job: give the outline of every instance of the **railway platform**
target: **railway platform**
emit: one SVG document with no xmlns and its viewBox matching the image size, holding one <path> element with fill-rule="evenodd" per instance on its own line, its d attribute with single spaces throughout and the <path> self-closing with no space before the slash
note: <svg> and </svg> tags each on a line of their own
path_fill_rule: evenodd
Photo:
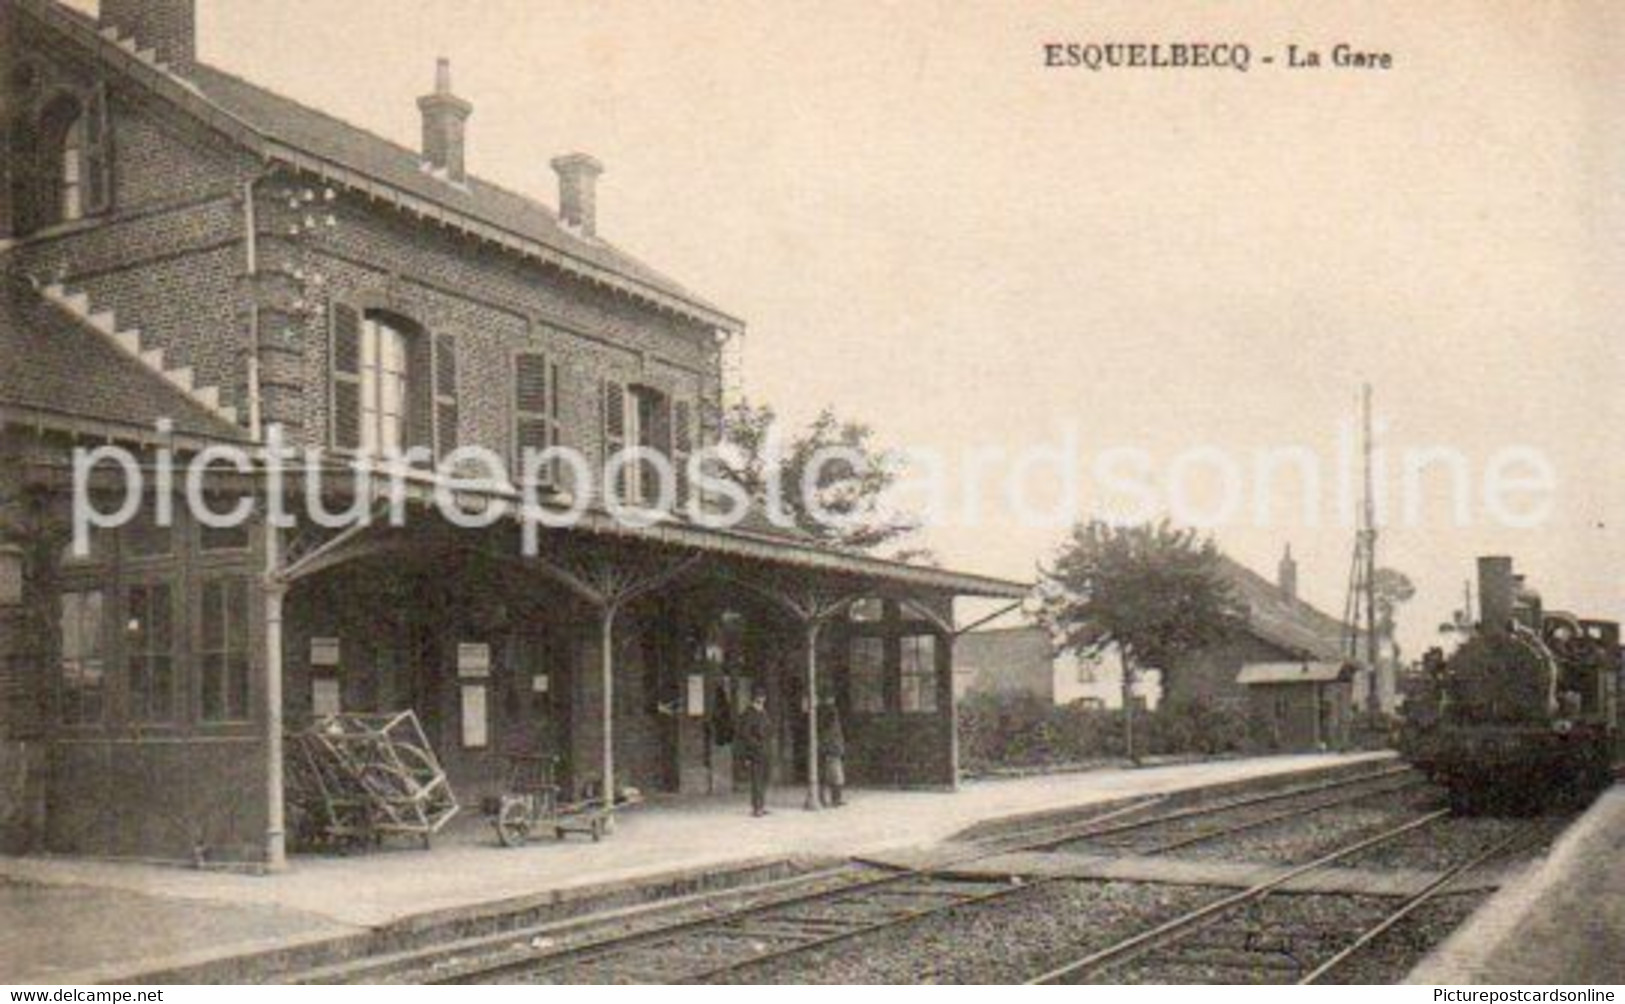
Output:
<svg viewBox="0 0 1625 1004">
<path fill-rule="evenodd" d="M 1409 982 L 1417 984 L 1625 984 L 1625 784 L 1617 784 L 1603 794 L 1544 857 L 1502 888 L 1411 973 Z"/>
<path fill-rule="evenodd" d="M 768 817 L 752 820 L 741 798 L 655 801 L 622 814 L 617 833 L 602 842 L 541 840 L 522 849 L 502 849 L 475 812 L 460 818 L 431 850 L 401 848 L 348 857 L 299 856 L 284 874 L 260 876 L 149 864 L 42 857 L 0 857 L 0 982 L 115 983 L 153 974 L 206 973 L 230 980 L 234 962 L 352 942 L 358 952 L 375 948 L 380 933 L 454 925 L 502 911 L 556 907 L 582 914 L 816 867 L 823 863 L 936 843 L 980 824 L 1134 797 L 1380 762 L 1392 753 L 1284 756 L 971 782 L 956 792 L 856 791 L 849 806 L 821 813 L 802 810 L 802 789 L 775 790 Z"/>
</svg>

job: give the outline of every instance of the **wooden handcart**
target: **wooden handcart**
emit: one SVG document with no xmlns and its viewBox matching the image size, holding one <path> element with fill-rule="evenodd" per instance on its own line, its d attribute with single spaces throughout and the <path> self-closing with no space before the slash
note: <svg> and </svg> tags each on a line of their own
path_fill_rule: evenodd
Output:
<svg viewBox="0 0 1625 1004">
<path fill-rule="evenodd" d="M 521 846 L 539 834 L 551 833 L 555 839 L 562 840 L 572 833 L 587 835 L 597 843 L 609 830 L 613 809 L 605 800 L 589 790 L 588 797 L 576 800 L 563 800 L 555 777 L 557 757 L 533 754 L 511 755 L 505 793 L 484 803 L 484 807 L 502 845 L 508 847 Z M 615 807 L 628 806 L 642 800 L 636 791 L 624 789 Z"/>
</svg>

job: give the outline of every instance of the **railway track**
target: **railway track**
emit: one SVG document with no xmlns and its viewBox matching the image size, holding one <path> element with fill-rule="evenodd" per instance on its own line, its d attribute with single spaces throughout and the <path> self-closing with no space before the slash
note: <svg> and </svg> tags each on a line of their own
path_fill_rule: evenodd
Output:
<svg viewBox="0 0 1625 1004">
<path fill-rule="evenodd" d="M 952 910 L 972 907 L 1024 892 L 1056 879 L 1017 881 L 948 877 L 944 871 L 1009 852 L 1050 850 L 1079 841 L 1133 834 L 1155 834 L 1159 829 L 1214 818 L 1224 821 L 1161 843 L 1171 848 L 1325 810 L 1329 807 L 1410 788 L 1410 783 L 1392 783 L 1412 775 L 1407 768 L 1390 769 L 1157 812 L 1163 797 L 1146 798 L 1097 815 L 1033 827 L 976 841 L 971 847 L 922 867 L 883 872 L 854 871 L 851 880 L 746 906 L 629 933 L 614 934 L 573 945 L 507 953 L 462 964 L 439 964 L 424 980 L 439 983 L 485 983 L 511 980 L 593 982 L 620 980 L 699 983 L 725 978 L 748 967 L 785 959 Z M 502 939 L 511 945 L 517 936 L 511 932 Z"/>
<path fill-rule="evenodd" d="M 1263 976 L 1276 976 L 1280 982 L 1315 983 L 1348 965 L 1406 919 L 1436 899 L 1461 877 L 1528 843 L 1542 826 L 1532 822 L 1457 862 L 1396 907 L 1373 899 L 1368 903 L 1356 897 L 1309 894 L 1275 895 L 1288 883 L 1424 829 L 1450 817 L 1449 810 L 1437 810 L 1353 842 L 1295 868 L 1045 972 L 1029 980 L 1029 984 L 1078 983 L 1108 975 L 1116 983 L 1142 977 L 1154 982 L 1189 981 L 1214 982 L 1229 978 L 1256 983 Z"/>
</svg>

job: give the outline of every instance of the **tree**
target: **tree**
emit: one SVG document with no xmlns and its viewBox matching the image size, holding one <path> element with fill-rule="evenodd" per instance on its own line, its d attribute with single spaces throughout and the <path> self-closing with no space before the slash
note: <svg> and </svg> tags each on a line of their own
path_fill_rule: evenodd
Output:
<svg viewBox="0 0 1625 1004">
<path fill-rule="evenodd" d="M 1413 583 L 1404 573 L 1390 568 L 1380 568 L 1374 573 L 1372 582 L 1375 601 L 1376 622 L 1378 638 L 1387 640 L 1394 650 L 1393 654 L 1396 662 L 1399 656 L 1396 637 L 1396 615 L 1399 607 L 1414 597 L 1416 589 Z"/>
<path fill-rule="evenodd" d="M 1246 609 L 1221 572 L 1219 551 L 1212 539 L 1172 525 L 1168 520 L 1125 527 L 1095 520 L 1075 526 L 1051 569 L 1041 570 L 1039 618 L 1063 647 L 1087 659 L 1115 647 L 1122 663 L 1126 753 L 1137 762 L 1133 730 L 1133 685 L 1144 669 L 1161 668 L 1165 679 L 1182 656 L 1224 639 L 1246 623 Z"/>
<path fill-rule="evenodd" d="M 784 436 L 773 407 L 742 401 L 727 408 L 722 415 L 721 475 L 735 482 L 772 519 L 789 524 L 824 543 L 849 550 L 872 552 L 912 535 L 920 526 L 916 517 L 888 509 L 883 498 L 899 477 L 897 458 L 875 445 L 873 431 L 865 424 L 841 420 L 826 407 L 807 428 Z M 928 551 L 913 549 L 899 554 L 899 560 L 932 560 Z"/>
</svg>

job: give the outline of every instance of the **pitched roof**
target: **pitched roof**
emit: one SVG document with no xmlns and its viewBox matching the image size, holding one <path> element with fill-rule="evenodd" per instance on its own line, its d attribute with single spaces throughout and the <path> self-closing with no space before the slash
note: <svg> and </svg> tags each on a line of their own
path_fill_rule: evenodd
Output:
<svg viewBox="0 0 1625 1004">
<path fill-rule="evenodd" d="M 1286 662 L 1252 663 L 1243 666 L 1237 677 L 1237 683 L 1244 685 L 1342 681 L 1352 678 L 1353 667 L 1347 662 L 1306 661 L 1302 662 Z"/>
<path fill-rule="evenodd" d="M 132 356 L 116 347 L 110 339 L 46 300 L 36 289 L 18 278 L 0 279 L 0 380 L 0 411 L 14 412 L 36 421 L 53 421 L 110 435 L 123 432 L 145 437 L 153 435 L 160 419 L 169 419 L 177 435 L 211 440 L 246 441 L 247 432 L 205 407 Z"/>
<path fill-rule="evenodd" d="M 632 256 L 595 237 L 589 237 L 562 226 L 553 210 L 541 203 L 470 175 L 464 185 L 453 184 L 426 171 L 418 152 L 201 62 L 183 78 L 127 48 L 109 46 L 94 20 L 53 0 L 10 0 L 19 7 L 112 60 L 153 89 L 264 156 L 380 197 L 394 197 L 405 208 L 528 254 L 590 280 L 604 282 L 659 306 L 730 331 L 742 330 L 743 323 Z"/>
<path fill-rule="evenodd" d="M 1313 659 L 1335 662 L 1343 658 L 1346 628 L 1342 621 L 1323 612 L 1302 600 L 1287 596 L 1278 586 L 1235 560 L 1221 555 L 1221 573 L 1249 609 L 1249 630 L 1262 640 Z"/>
</svg>

